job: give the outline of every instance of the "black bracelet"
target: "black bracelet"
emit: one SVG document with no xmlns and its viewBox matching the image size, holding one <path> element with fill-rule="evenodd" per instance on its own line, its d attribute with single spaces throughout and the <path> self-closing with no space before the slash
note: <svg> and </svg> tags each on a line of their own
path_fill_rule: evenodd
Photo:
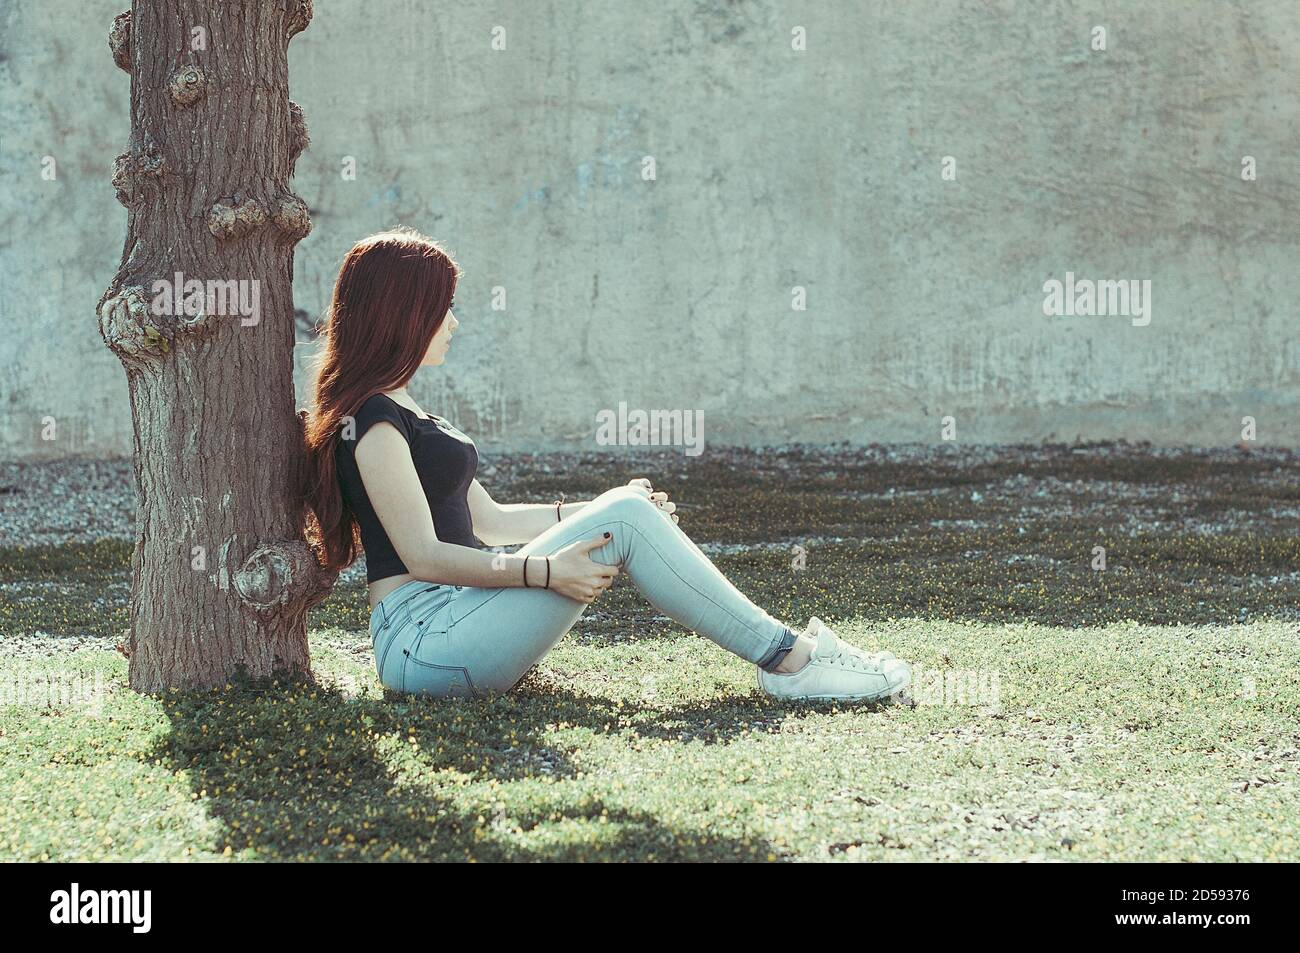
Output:
<svg viewBox="0 0 1300 953">
<path fill-rule="evenodd" d="M 527 562 L 528 556 L 525 556 L 525 560 L 523 566 L 523 581 L 525 589 L 530 587 L 527 581 Z"/>
<path fill-rule="evenodd" d="M 547 573 L 545 588 L 549 589 L 550 571 L 550 567 L 549 556 L 545 557 L 546 561 Z"/>
</svg>

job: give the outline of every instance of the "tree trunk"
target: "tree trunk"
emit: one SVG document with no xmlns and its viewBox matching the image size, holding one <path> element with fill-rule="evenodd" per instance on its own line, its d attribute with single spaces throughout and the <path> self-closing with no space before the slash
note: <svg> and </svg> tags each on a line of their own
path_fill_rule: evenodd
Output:
<svg viewBox="0 0 1300 953">
<path fill-rule="evenodd" d="M 113 186 L 129 213 L 122 262 L 98 306 L 100 333 L 126 369 L 133 414 L 138 511 L 127 652 L 131 687 L 141 691 L 218 686 L 241 670 L 250 676 L 310 675 L 305 614 L 334 584 L 304 540 L 301 482 L 305 475 L 304 421 L 294 411 L 292 274 L 295 245 L 311 230 L 306 205 L 287 188 L 297 158 L 308 142 L 301 110 L 288 99 L 287 44 L 311 19 L 311 0 L 138 0 L 113 22 L 108 42 L 116 63 L 131 75 L 130 149 L 114 162 Z M 158 282 L 180 285 L 181 313 L 176 313 L 177 292 Z"/>
</svg>

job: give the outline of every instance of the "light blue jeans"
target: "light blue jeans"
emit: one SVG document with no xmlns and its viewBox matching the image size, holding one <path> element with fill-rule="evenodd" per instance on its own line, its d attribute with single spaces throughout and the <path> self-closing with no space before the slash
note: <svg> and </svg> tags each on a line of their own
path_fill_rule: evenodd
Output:
<svg viewBox="0 0 1300 953">
<path fill-rule="evenodd" d="M 416 581 L 407 582 L 383 598 L 372 611 L 370 627 L 380 682 L 394 691 L 443 697 L 470 697 L 508 691 L 576 622 L 588 605 L 541 587 L 478 588 Z M 612 533 L 610 541 L 589 553 L 594 562 L 623 567 L 619 577 L 627 576 L 657 610 L 737 655 L 770 670 L 782 660 L 796 640 L 794 632 L 754 604 L 723 575 L 669 515 L 636 490 L 623 487 L 605 492 L 516 551 L 525 555 L 553 555 L 574 542 Z M 530 578 L 545 579 L 540 560 L 530 564 Z"/>
</svg>

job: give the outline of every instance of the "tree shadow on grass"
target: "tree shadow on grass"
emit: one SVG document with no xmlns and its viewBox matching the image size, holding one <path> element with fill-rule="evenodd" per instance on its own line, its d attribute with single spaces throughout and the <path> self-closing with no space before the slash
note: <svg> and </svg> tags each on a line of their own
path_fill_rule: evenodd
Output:
<svg viewBox="0 0 1300 953">
<path fill-rule="evenodd" d="M 222 828 L 211 848 L 262 860 L 668 860 L 707 861 L 764 860 L 778 852 L 762 837 L 735 837 L 666 823 L 654 813 L 609 803 L 571 784 L 547 785 L 547 779 L 573 779 L 577 774 L 566 750 L 545 741 L 544 734 L 557 721 L 596 731 L 618 732 L 626 710 L 606 701 L 562 691 L 512 694 L 480 701 L 350 697 L 331 687 L 301 683 L 251 683 L 241 680 L 226 691 L 171 693 L 161 698 L 171 728 L 144 757 L 188 773 L 193 790 Z M 699 733 L 718 730 L 707 709 L 676 711 L 674 724 L 706 720 Z M 473 787 L 480 781 L 531 781 L 518 792 Z M 743 705 L 721 730 L 740 730 Z"/>
</svg>

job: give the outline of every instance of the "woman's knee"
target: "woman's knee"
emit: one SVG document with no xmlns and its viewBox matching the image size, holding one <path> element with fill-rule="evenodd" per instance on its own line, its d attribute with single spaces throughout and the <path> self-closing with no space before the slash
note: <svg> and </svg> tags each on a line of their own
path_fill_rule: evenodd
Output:
<svg viewBox="0 0 1300 953">
<path fill-rule="evenodd" d="M 591 501 L 591 505 L 609 505 L 619 500 L 630 497 L 635 497 L 649 500 L 640 492 L 629 485 L 625 485 L 612 488 L 600 494 Z"/>
<path fill-rule="evenodd" d="M 660 512 L 654 503 L 643 494 L 629 487 L 619 487 L 602 494 L 592 501 L 591 506 L 597 507 L 603 512 L 616 513 L 625 518 L 634 518 L 644 514 L 656 514 Z"/>
<path fill-rule="evenodd" d="M 590 503 L 599 503 L 603 507 L 612 507 L 630 511 L 657 512 L 658 508 L 648 497 L 639 490 L 635 490 L 629 486 L 616 486 L 611 490 L 606 490 Z"/>
</svg>

